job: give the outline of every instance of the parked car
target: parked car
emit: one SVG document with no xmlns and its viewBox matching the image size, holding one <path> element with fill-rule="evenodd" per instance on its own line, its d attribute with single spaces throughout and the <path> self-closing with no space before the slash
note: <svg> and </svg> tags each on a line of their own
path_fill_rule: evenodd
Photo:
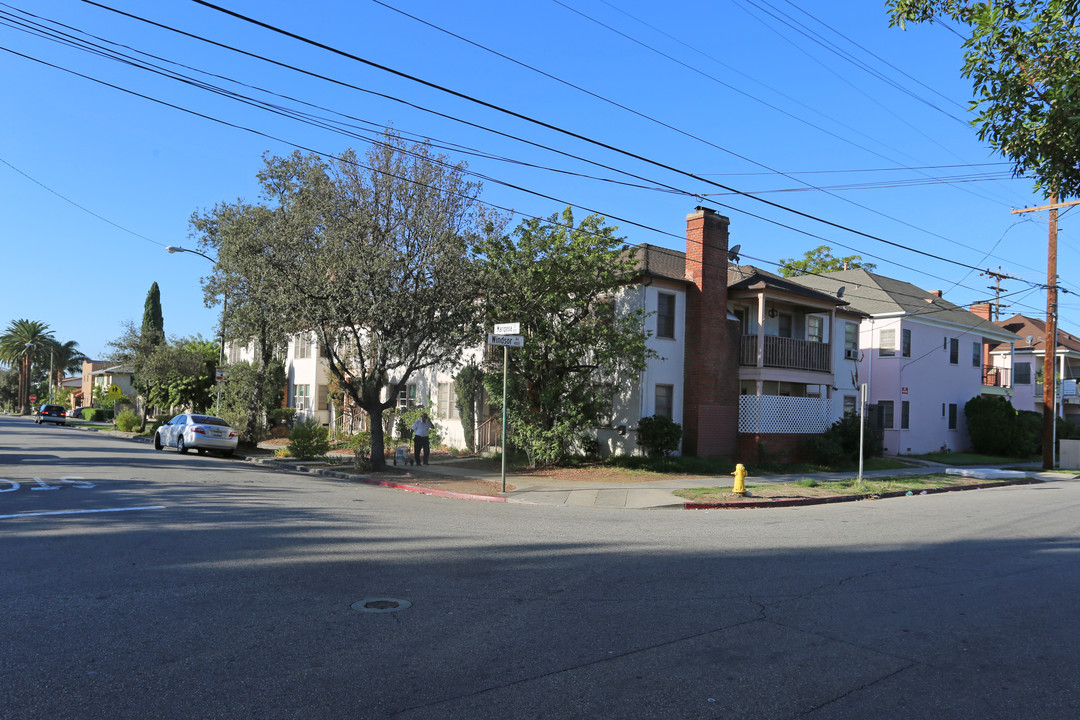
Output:
<svg viewBox="0 0 1080 720">
<path fill-rule="evenodd" d="M 68 414 L 68 417 L 74 419 L 81 419 L 82 415 L 83 407 L 73 408 Z"/>
<path fill-rule="evenodd" d="M 67 417 L 65 408 L 59 405 L 43 404 L 36 413 L 35 423 L 40 424 L 47 422 L 56 423 L 60 425 L 65 425 Z"/>
<path fill-rule="evenodd" d="M 182 414 L 176 416 L 159 428 L 155 434 L 154 449 L 161 450 L 167 447 L 176 447 L 179 453 L 184 453 L 193 448 L 201 455 L 207 450 L 219 451 L 225 457 L 230 457 L 236 449 L 238 442 L 238 432 L 220 418 L 201 414 Z"/>
</svg>

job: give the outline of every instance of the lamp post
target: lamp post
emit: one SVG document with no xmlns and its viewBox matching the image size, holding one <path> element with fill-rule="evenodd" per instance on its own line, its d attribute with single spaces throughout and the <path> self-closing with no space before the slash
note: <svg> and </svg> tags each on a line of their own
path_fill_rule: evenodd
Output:
<svg viewBox="0 0 1080 720">
<path fill-rule="evenodd" d="M 225 350 L 224 321 L 227 310 L 227 295 L 223 294 L 223 303 L 222 316 L 219 331 L 220 338 L 219 361 L 219 366 L 223 366 L 225 361 Z M 185 248 L 178 246 L 167 246 L 166 249 L 170 254 L 181 253 L 189 253 L 198 255 L 208 260 L 216 267 L 218 262 L 209 256 L 199 251 Z M 216 400 L 215 413 L 220 415 L 220 404 L 222 392 L 221 383 L 218 381 Z"/>
</svg>

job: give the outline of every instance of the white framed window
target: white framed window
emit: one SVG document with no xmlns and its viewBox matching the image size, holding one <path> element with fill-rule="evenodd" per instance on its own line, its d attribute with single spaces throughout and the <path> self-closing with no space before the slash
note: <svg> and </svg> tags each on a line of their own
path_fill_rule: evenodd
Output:
<svg viewBox="0 0 1080 720">
<path fill-rule="evenodd" d="M 399 391 L 397 403 L 398 409 L 407 410 L 418 406 L 418 391 L 416 383 L 409 383 Z"/>
<path fill-rule="evenodd" d="M 886 357 L 891 357 L 896 355 L 896 329 L 882 329 L 879 334 L 879 356 Z"/>
<path fill-rule="evenodd" d="M 959 340 L 956 338 L 949 338 L 949 363 L 953 365 L 959 364 Z"/>
<path fill-rule="evenodd" d="M 674 386 L 669 384 L 657 384 L 655 387 L 655 396 L 654 414 L 658 416 L 662 416 L 673 420 Z"/>
<path fill-rule="evenodd" d="M 981 367 L 982 363 L 982 346 L 980 342 L 972 342 L 972 367 Z"/>
<path fill-rule="evenodd" d="M 825 323 L 824 318 L 820 316 L 811 315 L 806 317 L 807 323 L 807 340 L 820 343 L 825 342 Z"/>
<path fill-rule="evenodd" d="M 910 329 L 901 329 L 901 357 L 911 357 L 912 333 Z"/>
<path fill-rule="evenodd" d="M 305 335 L 299 335 L 294 342 L 294 358 L 299 359 L 311 358 L 312 346 L 311 339 Z"/>
<path fill-rule="evenodd" d="M 456 391 L 454 382 L 441 382 L 438 384 L 437 405 L 437 415 L 442 418 L 455 419 L 459 417 L 459 413 L 456 402 Z"/>
<path fill-rule="evenodd" d="M 853 415 L 859 412 L 859 399 L 853 395 L 844 395 L 844 413 L 846 416 L 849 412 Z"/>
<path fill-rule="evenodd" d="M 293 384 L 293 407 L 297 410 L 308 410 L 312 409 L 311 403 L 310 388 L 310 384 Z"/>
</svg>

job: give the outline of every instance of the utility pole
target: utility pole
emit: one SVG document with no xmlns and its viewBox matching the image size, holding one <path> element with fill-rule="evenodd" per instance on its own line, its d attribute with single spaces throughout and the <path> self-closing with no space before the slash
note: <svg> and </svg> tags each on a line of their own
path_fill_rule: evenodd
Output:
<svg viewBox="0 0 1080 720">
<path fill-rule="evenodd" d="M 999 272 L 995 272 L 988 270 L 980 275 L 994 278 L 995 285 L 987 288 L 994 291 L 994 301 L 990 304 L 993 309 L 991 318 L 992 322 L 1000 320 L 1001 308 L 1011 307 L 1007 304 L 1003 304 L 999 301 L 1003 290 L 1000 285 L 1002 279 L 1015 279 L 1010 276 L 1000 272 L 999 266 Z"/>
<path fill-rule="evenodd" d="M 1055 399 L 1056 383 L 1055 366 L 1056 362 L 1057 280 L 1057 229 L 1059 208 L 1079 204 L 1080 200 L 1059 204 L 1057 193 L 1052 193 L 1049 205 L 1012 211 L 1012 214 L 1044 210 L 1049 210 L 1048 260 L 1047 279 L 1047 317 L 1045 326 L 1044 343 L 1045 351 L 1043 373 L 1043 455 L 1042 468 L 1048 470 L 1054 468 L 1055 452 L 1056 418 L 1056 403 Z"/>
</svg>

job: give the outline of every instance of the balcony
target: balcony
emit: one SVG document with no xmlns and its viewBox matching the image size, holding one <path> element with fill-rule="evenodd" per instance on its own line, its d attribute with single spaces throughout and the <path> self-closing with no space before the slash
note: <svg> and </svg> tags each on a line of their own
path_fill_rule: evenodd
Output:
<svg viewBox="0 0 1080 720">
<path fill-rule="evenodd" d="M 827 372 L 831 371 L 830 345 L 827 343 L 764 335 L 763 362 L 764 367 Z M 757 366 L 758 335 L 743 335 L 741 339 L 740 352 L 740 365 L 752 367 Z"/>
<path fill-rule="evenodd" d="M 984 365 L 982 369 L 982 383 L 984 387 L 996 387 L 1005 388 L 1011 386 L 1010 378 L 1011 368 L 1005 368 L 989 365 Z"/>
</svg>

